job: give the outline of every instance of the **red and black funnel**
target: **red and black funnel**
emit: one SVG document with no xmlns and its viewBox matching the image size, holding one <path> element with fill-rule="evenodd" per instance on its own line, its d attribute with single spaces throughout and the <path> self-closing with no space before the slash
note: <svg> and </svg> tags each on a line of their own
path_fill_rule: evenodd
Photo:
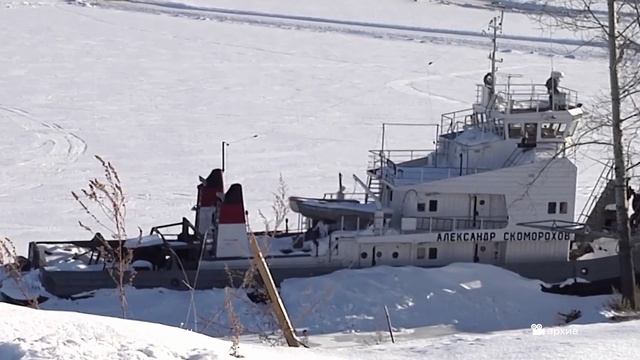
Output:
<svg viewBox="0 0 640 360">
<path fill-rule="evenodd" d="M 201 184 L 198 185 L 198 207 L 208 207 L 217 205 L 220 199 L 219 200 L 218 194 L 224 192 L 223 179 L 223 173 L 221 169 L 214 169 L 205 180 L 201 180 Z"/>
<path fill-rule="evenodd" d="M 241 224 L 245 223 L 245 211 L 243 202 L 242 185 L 233 183 L 225 195 L 224 200 L 220 208 L 219 223 L 220 225 L 225 224 Z"/>
</svg>

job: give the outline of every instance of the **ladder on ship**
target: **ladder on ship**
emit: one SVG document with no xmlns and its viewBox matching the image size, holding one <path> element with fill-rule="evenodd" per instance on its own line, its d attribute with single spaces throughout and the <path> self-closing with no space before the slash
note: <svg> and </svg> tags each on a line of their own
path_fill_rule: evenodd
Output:
<svg viewBox="0 0 640 360">
<path fill-rule="evenodd" d="M 599 176 L 595 186 L 593 188 L 578 218 L 578 223 L 587 223 L 596 210 L 604 210 L 607 204 L 603 203 L 611 194 L 614 190 L 614 187 L 611 181 L 613 173 L 613 164 L 610 159 L 605 165 Z"/>
<path fill-rule="evenodd" d="M 381 195 L 382 189 L 382 185 L 380 179 L 369 174 L 367 182 L 367 186 L 372 193 L 379 197 Z M 365 203 L 373 203 L 376 201 L 370 197 L 368 193 L 365 193 Z"/>
</svg>

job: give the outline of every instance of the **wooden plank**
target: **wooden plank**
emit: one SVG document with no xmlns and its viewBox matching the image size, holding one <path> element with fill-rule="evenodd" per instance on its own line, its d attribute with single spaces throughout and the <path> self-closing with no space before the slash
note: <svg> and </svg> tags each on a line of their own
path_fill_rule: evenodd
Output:
<svg viewBox="0 0 640 360">
<path fill-rule="evenodd" d="M 258 270 L 268 294 L 275 314 L 280 327 L 287 342 L 290 347 L 299 347 L 301 343 L 296 337 L 289 318 L 283 303 L 280 297 L 267 264 L 264 258 L 254 235 L 249 235 L 249 239 L 254 255 L 254 259 Z"/>
</svg>

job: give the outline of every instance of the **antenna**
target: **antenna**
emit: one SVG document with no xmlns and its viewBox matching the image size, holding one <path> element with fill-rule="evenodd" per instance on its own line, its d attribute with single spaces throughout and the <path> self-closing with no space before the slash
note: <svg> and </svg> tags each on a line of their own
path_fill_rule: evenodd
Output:
<svg viewBox="0 0 640 360">
<path fill-rule="evenodd" d="M 500 15 L 493 18 L 489 23 L 488 27 L 488 31 L 492 41 L 492 50 L 488 57 L 491 61 L 491 70 L 492 88 L 495 89 L 496 81 L 496 73 L 498 69 L 496 63 L 500 63 L 504 60 L 502 58 L 496 59 L 497 45 L 497 38 L 498 34 L 502 34 L 502 28 L 504 15 L 504 11 L 501 9 Z"/>
</svg>

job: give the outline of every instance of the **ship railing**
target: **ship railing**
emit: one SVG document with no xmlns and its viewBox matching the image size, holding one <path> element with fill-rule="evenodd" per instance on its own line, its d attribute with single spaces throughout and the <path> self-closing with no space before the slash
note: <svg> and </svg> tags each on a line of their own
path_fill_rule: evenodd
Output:
<svg viewBox="0 0 640 360">
<path fill-rule="evenodd" d="M 436 166 L 436 164 L 427 164 L 429 165 L 407 167 L 391 166 L 384 167 L 384 171 L 379 168 L 369 171 L 369 176 L 374 179 L 379 180 L 383 180 L 392 185 L 399 185 L 403 183 L 419 183 L 476 174 L 492 170 L 488 168 L 482 168 L 476 167 L 472 168 L 466 167 L 454 167 Z"/>
<path fill-rule="evenodd" d="M 385 149 L 369 150 L 369 160 L 368 169 L 377 169 L 382 167 L 382 166 L 394 164 L 415 160 L 426 157 L 436 149 Z"/>
<path fill-rule="evenodd" d="M 508 224 L 508 219 L 505 217 L 443 217 L 420 217 L 416 219 L 416 231 L 425 232 L 437 232 L 463 230 L 471 230 L 475 229 L 482 230 L 498 229 L 505 228 Z"/>
<path fill-rule="evenodd" d="M 495 90 L 495 100 L 491 107 L 504 113 L 521 112 L 536 112 L 547 111 L 551 109 L 549 94 L 545 84 L 497 84 Z M 560 95 L 556 95 L 554 99 L 554 105 L 558 108 L 573 108 L 578 106 L 578 95 L 577 91 L 564 87 L 558 87 Z M 478 85 L 477 98 L 478 105 L 483 101 L 482 96 L 484 85 Z"/>
<path fill-rule="evenodd" d="M 598 201 L 602 195 L 611 179 L 613 178 L 613 160 L 608 160 L 602 170 L 597 180 L 595 185 L 592 190 L 578 218 L 578 222 L 586 223 L 590 216 Z"/>
<path fill-rule="evenodd" d="M 423 166 L 425 167 L 413 168 L 403 168 L 397 169 L 396 173 L 392 174 L 393 178 L 388 182 L 395 184 L 399 184 L 408 182 L 415 183 L 420 183 L 456 177 L 476 174 L 491 170 L 490 168 L 485 168 L 449 167 Z"/>
<path fill-rule="evenodd" d="M 157 234 L 167 246 L 172 242 L 178 242 L 193 243 L 202 240 L 202 235 L 197 233 L 198 232 L 194 225 L 187 219 L 183 217 L 181 222 L 179 222 L 152 227 L 149 233 L 149 235 Z M 174 229 L 179 227 L 180 231 L 179 233 L 173 232 L 168 233 L 160 230 L 172 228 Z"/>
<path fill-rule="evenodd" d="M 473 109 L 463 109 L 441 114 L 441 129 L 443 129 L 443 133 L 445 134 L 449 133 L 454 134 L 464 130 L 468 126 L 473 124 L 475 118 Z"/>
<path fill-rule="evenodd" d="M 335 192 L 328 192 L 323 194 L 323 200 L 357 200 L 363 203 L 365 199 L 367 194 L 366 192 L 358 192 L 344 193 L 341 195 Z M 343 196 L 342 198 L 340 197 Z"/>
<path fill-rule="evenodd" d="M 438 139 L 439 142 L 443 138 L 446 140 L 454 140 L 462 131 L 473 128 L 484 132 L 497 134 L 497 135 L 502 137 L 504 133 L 504 126 L 502 120 L 487 116 L 487 114 L 475 112 L 474 109 L 464 109 L 442 114 L 440 127 L 444 130 L 442 137 Z"/>
</svg>

